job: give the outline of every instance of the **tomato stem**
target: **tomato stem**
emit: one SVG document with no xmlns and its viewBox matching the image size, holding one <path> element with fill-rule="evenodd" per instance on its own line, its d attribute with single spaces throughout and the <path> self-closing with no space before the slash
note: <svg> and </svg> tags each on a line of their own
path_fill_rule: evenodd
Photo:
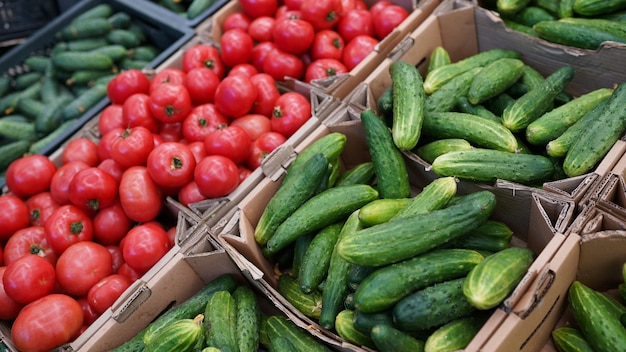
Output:
<svg viewBox="0 0 626 352">
<path fill-rule="evenodd" d="M 80 233 L 83 229 L 84 226 L 83 225 L 82 221 L 77 221 L 79 222 L 74 222 L 70 224 L 70 230 L 71 234 L 76 234 Z"/>
</svg>

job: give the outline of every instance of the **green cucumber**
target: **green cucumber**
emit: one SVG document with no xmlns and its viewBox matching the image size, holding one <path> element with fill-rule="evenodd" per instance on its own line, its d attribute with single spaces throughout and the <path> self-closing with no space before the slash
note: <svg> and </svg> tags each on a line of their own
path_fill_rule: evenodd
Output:
<svg viewBox="0 0 626 352">
<path fill-rule="evenodd" d="M 439 89 L 426 97 L 425 109 L 426 113 L 450 111 L 453 110 L 456 105 L 458 100 L 467 95 L 473 82 L 479 73 L 483 71 L 482 67 L 477 67 L 460 74 L 454 77 L 446 83 Z"/>
<path fill-rule="evenodd" d="M 73 40 L 66 42 L 67 46 L 67 51 L 87 51 L 91 50 L 108 45 L 108 42 L 103 38 L 88 38 L 86 39 L 79 39 Z"/>
<path fill-rule="evenodd" d="M 609 20 L 605 19 L 595 18 L 583 18 L 578 17 L 574 18 L 563 18 L 558 21 L 563 22 L 574 24 L 594 30 L 596 29 L 605 31 L 617 36 L 619 36 L 626 40 L 626 25 L 622 22 Z"/>
<path fill-rule="evenodd" d="M 52 61 L 56 69 L 72 72 L 79 70 L 111 70 L 113 67 L 113 60 L 107 55 L 102 53 L 85 51 L 87 52 L 64 52 L 56 54 L 52 57 Z"/>
<path fill-rule="evenodd" d="M 110 4 L 106 3 L 102 3 L 94 6 L 77 15 L 72 19 L 71 23 L 76 23 L 84 21 L 88 21 L 99 18 L 107 18 L 113 14 L 113 8 Z"/>
<path fill-rule="evenodd" d="M 28 67 L 31 71 L 35 71 L 43 73 L 46 71 L 48 65 L 51 61 L 51 58 L 47 56 L 35 55 L 34 55 L 27 57 L 24 61 L 24 65 Z"/>
<path fill-rule="evenodd" d="M 537 33 L 539 37 L 550 42 L 583 49 L 596 50 L 603 42 L 610 41 L 621 43 L 626 42 L 626 39 L 623 37 L 604 30 L 585 27 L 579 25 L 558 20 L 559 21 L 543 21 L 538 23 L 533 26 L 533 30 Z"/>
<path fill-rule="evenodd" d="M 334 325 L 338 335 L 344 340 L 357 346 L 363 346 L 371 348 L 376 348 L 374 343 L 369 336 L 369 334 L 364 333 L 358 330 L 354 327 L 354 312 L 349 310 L 342 310 L 337 314 L 336 319 Z"/>
<path fill-rule="evenodd" d="M 292 271 L 294 275 L 298 276 L 300 271 L 301 265 L 304 259 L 304 256 L 313 239 L 317 234 L 315 233 L 311 233 L 306 235 L 298 237 L 293 245 L 293 252 Z"/>
<path fill-rule="evenodd" d="M 142 44 L 142 39 L 135 34 L 134 32 L 129 29 L 112 29 L 106 36 L 106 38 L 109 43 L 123 46 L 126 48 L 131 48 L 136 47 Z"/>
<path fill-rule="evenodd" d="M 149 62 L 156 58 L 160 52 L 160 50 L 154 46 L 147 44 L 149 45 L 144 45 L 133 48 L 129 50 L 129 55 L 131 59 L 145 61 Z"/>
<path fill-rule="evenodd" d="M 99 102 L 106 98 L 107 90 L 107 84 L 99 84 L 89 88 L 66 105 L 63 109 L 63 119 L 68 120 L 80 117 Z"/>
<path fill-rule="evenodd" d="M 210 346 L 231 351 L 238 351 L 238 346 L 236 336 L 236 311 L 235 302 L 230 291 L 217 291 L 212 295 L 207 304 L 204 315 L 204 322 L 207 332 L 205 340 L 206 346 Z"/>
<path fill-rule="evenodd" d="M 531 3 L 531 0 L 497 0 L 496 4 L 496 8 L 501 14 L 509 16 L 517 13 L 523 9 Z"/>
<path fill-rule="evenodd" d="M 36 98 L 39 94 L 43 83 L 39 81 L 25 89 L 20 91 L 13 91 L 4 96 L 0 98 L 0 115 L 9 115 L 15 112 L 15 110 L 20 99 L 29 98 Z"/>
<path fill-rule="evenodd" d="M 73 99 L 68 96 L 60 96 L 55 100 L 50 102 L 46 105 L 46 109 L 35 118 L 35 130 L 38 135 L 47 135 L 57 129 L 63 122 L 63 108 Z"/>
<path fill-rule="evenodd" d="M 565 18 L 569 18 L 574 16 L 574 8 L 575 0 L 560 0 L 559 3 L 559 8 L 557 13 L 558 17 L 562 19 Z"/>
<path fill-rule="evenodd" d="M 574 3 L 574 12 L 579 15 L 584 16 L 595 16 L 599 15 L 608 14 L 626 8 L 626 1 L 622 0 L 576 0 Z"/>
<path fill-rule="evenodd" d="M 423 352 L 425 343 L 422 341 L 417 339 L 406 333 L 386 324 L 381 324 L 373 327 L 370 334 L 370 337 L 380 352 Z"/>
<path fill-rule="evenodd" d="M 456 319 L 445 324 L 436 329 L 426 340 L 424 347 L 425 351 L 434 352 L 455 351 L 464 349 L 472 340 L 490 316 L 486 314 L 472 314 L 472 315 Z"/>
<path fill-rule="evenodd" d="M 283 316 L 270 316 L 267 320 L 267 331 L 270 341 L 280 336 L 286 338 L 295 347 L 298 352 L 330 352 L 330 350 L 308 333 Z"/>
<path fill-rule="evenodd" d="M 472 146 L 469 142 L 464 139 L 458 138 L 443 138 L 445 139 L 440 139 L 430 142 L 419 147 L 415 152 L 420 158 L 430 164 L 439 156 L 448 152 L 460 150 L 467 150 L 472 148 Z"/>
<path fill-rule="evenodd" d="M 315 154 L 320 153 L 325 156 L 329 160 L 334 160 L 343 152 L 347 139 L 346 135 L 338 132 L 334 132 L 323 136 L 313 142 L 300 152 L 289 166 L 285 177 L 283 181 L 284 182 L 293 174 L 298 173 L 303 164 Z"/>
<path fill-rule="evenodd" d="M 441 177 L 434 180 L 422 189 L 415 197 L 411 198 L 410 202 L 393 216 L 390 221 L 409 217 L 420 214 L 426 213 L 445 208 L 450 200 L 456 195 L 457 189 L 457 180 L 452 177 Z"/>
<path fill-rule="evenodd" d="M 43 149 L 49 146 L 57 140 L 60 144 L 60 140 L 59 140 L 64 133 L 75 125 L 77 119 L 71 119 L 61 123 L 55 130 L 51 132 L 46 136 L 38 140 L 30 145 L 28 152 L 32 154 L 36 153 L 40 153 Z"/>
<path fill-rule="evenodd" d="M 18 100 L 16 107 L 16 111 L 23 115 L 28 117 L 33 120 L 40 114 L 45 111 L 46 107 L 44 103 L 39 100 L 35 98 L 22 98 Z"/>
<path fill-rule="evenodd" d="M 372 161 L 361 163 L 353 167 L 342 174 L 339 177 L 335 183 L 335 186 L 339 186 L 355 184 L 371 184 L 375 176 L 374 165 Z"/>
<path fill-rule="evenodd" d="M 322 296 L 320 292 L 316 290 L 313 290 L 309 292 L 305 292 L 301 289 L 297 279 L 291 275 L 283 274 L 278 278 L 278 292 L 299 311 L 303 314 L 314 319 L 319 319 L 322 305 Z"/>
<path fill-rule="evenodd" d="M 17 140 L 0 146 L 0 170 L 6 170 L 11 163 L 21 157 L 25 155 L 28 151 L 30 144 L 30 142 L 26 140 Z"/>
<path fill-rule="evenodd" d="M 191 0 L 191 2 L 188 7 L 187 10 L 187 18 L 189 19 L 193 19 L 197 17 L 203 13 L 206 10 L 214 3 L 215 3 L 215 0 Z"/>
<path fill-rule="evenodd" d="M 109 33 L 111 30 L 111 26 L 106 18 L 93 18 L 89 20 L 71 23 L 63 28 L 54 35 L 58 38 L 65 41 L 79 39 L 102 37 Z"/>
<path fill-rule="evenodd" d="M 478 104 L 475 105 L 470 103 L 466 97 L 462 97 L 457 100 L 455 108 L 459 110 L 457 111 L 464 113 L 475 115 L 500 123 L 501 119 L 492 112 L 486 108 L 482 105 Z"/>
<path fill-rule="evenodd" d="M 390 85 L 386 87 L 378 98 L 377 107 L 380 113 L 384 115 L 393 114 L 393 87 L 394 86 Z"/>
<path fill-rule="evenodd" d="M 531 5 L 527 6 L 512 17 L 513 20 L 521 24 L 526 26 L 531 27 L 535 24 L 541 21 L 556 20 L 557 18 L 549 12 L 543 8 L 536 6 Z"/>
<path fill-rule="evenodd" d="M 401 198 L 397 199 L 377 199 L 363 206 L 359 214 L 359 219 L 363 227 L 368 227 L 386 222 L 390 220 L 395 215 L 410 202 L 411 198 Z"/>
<path fill-rule="evenodd" d="M 203 330 L 202 323 L 204 315 L 200 314 L 193 319 L 182 319 L 175 322 L 160 331 L 158 335 L 154 336 L 151 340 L 145 342 L 146 345 L 143 351 L 148 352 L 171 352 L 182 351 L 180 352 L 192 351 L 198 340 L 201 338 Z"/>
<path fill-rule="evenodd" d="M 112 29 L 114 29 L 127 28 L 130 24 L 132 20 L 131 16 L 127 13 L 122 11 L 120 11 L 113 14 L 107 18 L 110 24 Z"/>
<path fill-rule="evenodd" d="M 481 70 L 472 81 L 466 96 L 471 104 L 479 104 L 502 93 L 520 78 L 523 72 L 524 62 L 519 59 L 511 58 L 502 58 L 490 63 Z"/>
<path fill-rule="evenodd" d="M 436 69 L 443 66 L 447 65 L 451 63 L 451 59 L 448 51 L 442 46 L 436 46 L 431 53 L 429 57 L 428 67 L 427 70 L 427 74 Z"/>
<path fill-rule="evenodd" d="M 415 66 L 404 61 L 395 61 L 390 64 L 389 71 L 392 82 L 393 113 L 392 130 L 393 143 L 401 150 L 409 150 L 413 149 L 419 140 L 422 123 L 424 119 L 425 103 L 425 93 L 423 87 L 423 81 L 420 73 Z"/>
<path fill-rule="evenodd" d="M 366 278 L 371 274 L 378 269 L 377 267 L 360 265 L 355 265 L 353 264 L 350 268 L 347 275 L 348 286 L 353 290 L 356 290 L 359 284 Z"/>
<path fill-rule="evenodd" d="M 354 292 L 349 292 L 344 300 L 344 308 L 347 309 L 353 310 L 355 309 L 354 302 Z"/>
<path fill-rule="evenodd" d="M 559 352 L 594 352 L 594 349 L 590 346 L 585 337 L 580 330 L 572 327 L 565 326 L 556 328 L 551 332 L 551 336 L 554 343 L 557 348 Z"/>
<path fill-rule="evenodd" d="M 14 79 L 14 90 L 22 90 L 39 81 L 42 79 L 43 75 L 41 72 L 33 71 L 35 72 L 29 72 L 23 73 L 18 76 Z"/>
<path fill-rule="evenodd" d="M 27 141 L 32 142 L 37 140 L 37 135 L 35 130 L 35 126 L 33 122 L 24 122 L 9 120 L 11 119 L 2 118 L 0 121 L 0 136 L 14 140 L 23 140 Z"/>
<path fill-rule="evenodd" d="M 386 310 L 381 312 L 369 313 L 365 313 L 357 309 L 353 310 L 353 322 L 354 328 L 361 332 L 365 334 L 370 335 L 372 328 L 377 325 L 382 324 L 389 325 L 393 325 L 393 318 L 391 310 Z"/>
<path fill-rule="evenodd" d="M 330 263 L 332 251 L 338 239 L 341 229 L 343 226 L 343 222 L 338 222 L 321 229 L 315 236 L 308 247 L 304 255 L 298 274 L 298 279 L 299 285 L 303 292 L 308 293 L 312 292 L 317 288 L 327 275 L 328 269 Z"/>
<path fill-rule="evenodd" d="M 513 235 L 513 231 L 505 223 L 493 220 L 487 220 L 486 222 L 473 231 L 449 243 L 450 248 L 460 248 L 496 252 L 509 247 Z"/>
<path fill-rule="evenodd" d="M 97 49 L 90 50 L 90 52 L 94 53 L 100 53 L 104 54 L 108 56 L 115 62 L 119 62 L 123 59 L 129 55 L 129 50 L 125 47 L 121 45 L 117 44 L 112 44 L 95 48 Z"/>
<path fill-rule="evenodd" d="M 297 352 L 297 350 L 293 345 L 288 339 L 281 336 L 276 336 L 269 342 L 268 351 L 271 352 Z"/>
<path fill-rule="evenodd" d="M 233 291 L 232 296 L 235 302 L 236 312 L 236 339 L 239 352 L 256 352 L 259 348 L 259 331 L 261 316 L 260 307 L 254 291 L 246 286 L 240 285 Z"/>
<path fill-rule="evenodd" d="M 503 93 L 491 99 L 490 99 L 483 104 L 486 108 L 494 114 L 498 116 L 502 116 L 504 110 L 515 103 L 516 99 L 507 93 Z"/>
</svg>

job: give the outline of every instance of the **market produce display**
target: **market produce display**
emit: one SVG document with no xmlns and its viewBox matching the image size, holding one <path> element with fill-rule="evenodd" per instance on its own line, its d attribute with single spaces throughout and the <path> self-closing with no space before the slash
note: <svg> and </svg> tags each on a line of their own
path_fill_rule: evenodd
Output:
<svg viewBox="0 0 626 352">
<path fill-rule="evenodd" d="M 188 19 L 194 19 L 198 17 L 211 7 L 219 1 L 216 0 L 186 0 L 182 1 L 180 0 L 176 1 L 174 0 L 153 0 L 153 2 L 175 13 Z"/>
</svg>

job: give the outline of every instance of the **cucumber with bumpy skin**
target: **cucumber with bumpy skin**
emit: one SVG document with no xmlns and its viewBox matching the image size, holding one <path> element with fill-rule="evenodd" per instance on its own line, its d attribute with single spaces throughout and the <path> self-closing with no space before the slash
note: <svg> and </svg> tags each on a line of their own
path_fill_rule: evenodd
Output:
<svg viewBox="0 0 626 352">
<path fill-rule="evenodd" d="M 208 332 L 206 335 L 206 345 L 228 350 L 233 351 L 238 351 L 238 346 L 236 336 L 236 311 L 235 302 L 230 291 L 218 291 L 210 298 L 207 304 L 204 316 L 205 320 L 204 324 Z"/>
<path fill-rule="evenodd" d="M 377 199 L 363 206 L 359 214 L 359 219 L 364 227 L 368 227 L 386 222 L 390 220 L 395 215 L 412 200 L 409 198 L 401 198 L 397 199 Z"/>
<path fill-rule="evenodd" d="M 626 42 L 624 37 L 616 35 L 605 30 L 595 29 L 580 26 L 580 25 L 557 20 L 558 21 L 543 21 L 538 23 L 533 26 L 533 30 L 538 34 L 539 38 L 555 43 L 584 49 L 595 50 L 604 42 L 611 41 L 622 43 Z"/>
<path fill-rule="evenodd" d="M 395 61 L 388 67 L 392 82 L 393 115 L 392 128 L 392 135 L 394 144 L 401 150 L 410 150 L 414 148 L 418 141 L 420 136 L 422 123 L 424 119 L 425 103 L 426 96 L 425 95 L 423 81 L 420 73 L 415 66 L 404 61 Z"/>
<path fill-rule="evenodd" d="M 246 286 L 240 285 L 233 291 L 232 296 L 235 302 L 236 316 L 236 340 L 240 352 L 253 352 L 258 350 L 259 346 L 259 331 L 261 316 L 260 307 L 254 291 Z"/>
<path fill-rule="evenodd" d="M 338 335 L 345 340 L 349 342 L 358 346 L 364 346 L 372 348 L 375 348 L 375 344 L 371 339 L 369 335 L 358 330 L 354 327 L 354 312 L 349 310 L 343 310 L 337 314 L 335 324 L 334 324 Z"/>
<path fill-rule="evenodd" d="M 437 157 L 450 151 L 465 150 L 471 149 L 472 145 L 464 139 L 458 138 L 446 138 L 444 139 L 439 139 L 428 143 L 418 148 L 415 152 L 418 156 L 428 163 L 431 164 Z"/>
<path fill-rule="evenodd" d="M 442 46 L 437 46 L 431 53 L 429 57 L 429 62 L 427 72 L 427 74 L 432 71 L 440 67 L 450 64 L 451 62 L 450 56 L 447 50 Z"/>
<path fill-rule="evenodd" d="M 520 59 L 510 58 L 502 58 L 490 63 L 481 70 L 472 81 L 466 96 L 471 104 L 479 104 L 502 93 L 520 78 L 523 72 L 524 63 Z"/>
<path fill-rule="evenodd" d="M 458 100 L 468 95 L 472 83 L 478 75 L 484 69 L 480 67 L 477 67 L 456 76 L 446 83 L 439 89 L 426 97 L 425 108 L 426 113 L 437 112 L 452 111 L 454 108 Z"/>
<path fill-rule="evenodd" d="M 424 350 L 430 352 L 439 352 L 463 350 L 469 344 L 490 316 L 486 314 L 472 314 L 472 315 L 456 319 L 443 325 L 438 328 L 426 339 Z"/>
<path fill-rule="evenodd" d="M 380 352 L 424 352 L 424 341 L 418 340 L 406 333 L 386 324 L 381 324 L 373 327 L 371 331 L 370 336 L 376 346 Z"/>
<path fill-rule="evenodd" d="M 389 220 L 392 221 L 434 211 L 445 208 L 450 200 L 457 194 L 457 180 L 452 177 L 441 177 L 432 181 L 426 186 L 401 209 Z"/>
<path fill-rule="evenodd" d="M 594 352 L 593 348 L 589 344 L 584 336 L 580 330 L 572 327 L 567 327 L 565 326 L 554 329 L 551 333 L 552 339 L 559 352 Z"/>
<path fill-rule="evenodd" d="M 312 240 L 305 253 L 297 276 L 300 287 L 304 293 L 309 293 L 315 290 L 325 278 L 327 273 L 331 258 L 332 251 L 338 239 L 343 223 L 342 221 L 328 226 L 319 231 Z"/>
<path fill-rule="evenodd" d="M 278 336 L 286 338 L 295 347 L 298 352 L 327 352 L 331 351 L 320 342 L 308 333 L 294 324 L 293 322 L 282 316 L 270 316 L 267 320 L 266 326 L 267 328 L 267 333 L 270 341 Z"/>
<path fill-rule="evenodd" d="M 278 280 L 278 292 L 283 296 L 299 311 L 305 315 L 312 318 L 318 319 L 320 315 L 322 303 L 322 296 L 319 291 L 314 290 L 310 292 L 306 293 L 302 291 L 297 279 L 292 276 L 287 274 L 282 274 Z"/>
</svg>

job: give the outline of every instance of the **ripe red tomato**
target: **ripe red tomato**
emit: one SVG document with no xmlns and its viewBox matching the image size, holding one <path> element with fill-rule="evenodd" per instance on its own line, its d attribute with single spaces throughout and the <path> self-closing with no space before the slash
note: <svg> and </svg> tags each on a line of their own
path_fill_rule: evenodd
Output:
<svg viewBox="0 0 626 352">
<path fill-rule="evenodd" d="M 36 255 L 45 259 L 54 266 L 58 258 L 57 254 L 55 254 L 46 239 L 44 227 L 40 226 L 32 226 L 16 231 L 8 240 L 5 245 L 4 254 L 4 265 L 8 265 L 24 256 L 32 254 Z"/>
<path fill-rule="evenodd" d="M 219 83 L 220 79 L 214 71 L 205 67 L 198 67 L 191 70 L 186 74 L 184 84 L 188 91 L 190 97 L 193 104 L 198 105 L 208 103 L 212 103 L 214 100 L 215 91 Z"/>
<path fill-rule="evenodd" d="M 275 149 L 282 144 L 286 142 L 286 138 L 281 134 L 277 132 L 270 132 L 272 131 L 261 134 L 253 143 L 252 142 L 250 155 L 246 161 L 246 165 L 252 170 L 253 170 L 260 166 L 265 157 Z"/>
<path fill-rule="evenodd" d="M 118 245 L 109 245 L 105 246 L 111 255 L 112 259 L 112 264 L 113 274 L 118 273 L 119 268 L 124 264 L 124 261 L 122 252 Z"/>
<path fill-rule="evenodd" d="M 98 131 L 100 136 L 104 136 L 106 133 L 115 128 L 122 128 L 126 127 L 124 124 L 123 112 L 123 108 L 122 103 L 118 104 L 111 104 L 104 108 L 100 114 L 98 121 Z"/>
<path fill-rule="evenodd" d="M 150 81 L 144 72 L 137 69 L 128 69 L 117 74 L 107 85 L 107 95 L 113 104 L 122 104 L 127 98 L 136 93 L 142 93 L 147 94 L 150 85 Z"/>
<path fill-rule="evenodd" d="M 124 133 L 125 129 L 126 128 L 116 127 L 109 131 L 100 138 L 100 142 L 97 145 L 97 151 L 99 160 L 105 160 L 111 158 L 110 149 L 111 151 L 111 146 L 114 140 L 118 138 L 118 136 Z"/>
<path fill-rule="evenodd" d="M 257 44 L 253 47 L 252 52 L 251 62 L 259 72 L 262 72 L 263 70 L 264 61 L 268 53 L 275 49 L 276 49 L 276 45 L 271 41 L 266 41 Z"/>
<path fill-rule="evenodd" d="M 87 300 L 96 313 L 101 314 L 111 307 L 114 302 L 119 298 L 132 283 L 127 277 L 120 274 L 112 274 L 97 282 L 87 293 Z"/>
<path fill-rule="evenodd" d="M 92 324 L 96 321 L 100 314 L 96 313 L 90 305 L 87 299 L 88 298 L 84 296 L 79 298 L 78 297 L 77 301 L 81 307 L 83 314 L 84 319 L 83 322 L 83 326 L 88 326 Z"/>
<path fill-rule="evenodd" d="M 390 5 L 393 5 L 394 3 L 388 0 L 379 0 L 374 3 L 369 9 L 369 10 L 372 15 L 372 17 L 376 17 L 384 8 Z"/>
<path fill-rule="evenodd" d="M 104 160 L 98 165 L 98 169 L 99 168 L 106 172 L 110 175 L 116 180 L 116 184 L 119 186 L 124 169 L 117 163 L 113 160 L 113 159 L 109 158 Z"/>
<path fill-rule="evenodd" d="M 178 201 L 185 206 L 187 206 L 190 204 L 202 201 L 208 198 L 202 194 L 201 194 L 197 184 L 195 181 L 191 181 L 180 189 L 178 195 Z"/>
<path fill-rule="evenodd" d="M 381 9 L 379 13 L 375 16 L 373 16 L 374 31 L 377 39 L 381 40 L 389 34 L 409 16 L 409 12 L 405 9 L 398 5 L 392 4 Z"/>
<path fill-rule="evenodd" d="M 142 277 L 142 273 L 140 273 L 131 268 L 127 263 L 123 263 L 119 268 L 117 273 L 126 277 L 130 280 L 128 281 L 134 282 L 141 278 Z"/>
<path fill-rule="evenodd" d="M 185 119 L 182 125 L 182 132 L 184 139 L 188 142 L 200 141 L 203 142 L 206 136 L 217 129 L 228 125 L 229 119 L 220 112 L 218 110 L 215 105 L 211 103 L 196 106 Z"/>
<path fill-rule="evenodd" d="M 147 95 L 150 95 L 155 89 L 164 84 L 183 85 L 186 75 L 186 71 L 173 67 L 170 67 L 159 70 L 152 79 Z"/>
<path fill-rule="evenodd" d="M 202 195 L 208 198 L 215 198 L 225 196 L 235 190 L 239 183 L 239 172 L 236 164 L 229 158 L 217 155 L 209 155 L 197 164 L 194 174 L 194 179 Z"/>
<path fill-rule="evenodd" d="M 121 204 L 127 216 L 132 220 L 138 222 L 146 222 L 155 219 L 162 209 L 163 205 L 163 201 L 161 193 L 158 186 L 151 178 L 145 166 L 134 166 L 129 168 L 124 173 L 119 188 L 119 196 Z"/>
<path fill-rule="evenodd" d="M 154 140 L 153 135 L 147 128 L 140 126 L 136 126 L 125 130 L 123 134 L 119 135 L 112 143 L 110 153 L 112 159 L 122 167 L 126 169 L 133 166 L 141 165 L 145 165 L 148 156 L 154 147 Z"/>
<path fill-rule="evenodd" d="M 146 94 L 134 94 L 127 99 L 123 104 L 123 110 L 122 110 L 124 122 L 124 128 L 130 128 L 138 126 L 141 126 L 154 133 L 158 131 L 159 123 L 152 115 L 150 107 L 150 96 Z"/>
<path fill-rule="evenodd" d="M 248 27 L 249 27 L 252 20 L 249 16 L 242 12 L 234 12 L 227 15 L 223 22 L 222 27 L 223 31 L 229 31 L 227 30 L 238 28 L 247 31 Z"/>
<path fill-rule="evenodd" d="M 260 135 L 271 130 L 270 120 L 267 116 L 259 114 L 248 114 L 235 119 L 231 122 L 230 126 L 237 126 L 243 129 L 247 132 L 250 137 L 252 141 L 256 140 Z"/>
<path fill-rule="evenodd" d="M 25 201 L 29 209 L 31 222 L 31 226 L 43 226 L 43 225 L 49 216 L 60 204 L 54 200 L 50 192 L 42 192 L 31 196 Z"/>
<path fill-rule="evenodd" d="M 58 167 L 49 159 L 45 156 L 38 154 L 32 154 L 20 158 L 12 162 L 7 169 L 5 177 L 5 182 L 10 191 L 16 196 L 21 198 L 25 198 L 29 196 L 49 189 L 51 180 Z"/>
<path fill-rule="evenodd" d="M 150 176 L 157 185 L 167 187 L 181 187 L 193 179 L 193 175 L 196 164 L 196 161 L 193 154 L 185 144 L 174 142 L 166 142 L 153 149 L 147 160 L 147 169 Z"/>
<path fill-rule="evenodd" d="M 300 10 L 302 14 L 302 19 L 311 23 L 316 30 L 329 29 L 333 28 L 338 22 L 342 11 L 341 0 L 302 0 L 302 2 Z"/>
<path fill-rule="evenodd" d="M 340 61 L 333 59 L 319 59 L 312 62 L 307 68 L 305 75 L 305 82 L 309 83 L 313 80 L 322 79 L 339 75 L 344 74 L 349 72 L 344 64 Z"/>
<path fill-rule="evenodd" d="M 280 97 L 276 102 L 276 105 L 271 118 L 271 123 L 272 131 L 280 133 L 287 138 L 292 135 L 312 116 L 311 107 L 309 100 L 299 93 L 293 92 L 287 92 Z"/>
<path fill-rule="evenodd" d="M 62 254 L 69 246 L 78 242 L 87 241 L 91 241 L 93 237 L 93 231 L 92 220 L 84 211 L 72 204 L 67 204 L 59 207 L 51 214 L 44 226 L 45 236 L 48 243 L 57 255 Z"/>
<path fill-rule="evenodd" d="M 124 211 L 119 200 L 118 200 L 111 205 L 105 208 L 100 209 L 93 219 L 93 240 L 103 245 L 117 245 L 131 228 L 133 224 Z"/>
<path fill-rule="evenodd" d="M 245 63 L 236 64 L 236 65 L 232 67 L 228 74 L 229 76 L 231 75 L 235 75 L 239 74 L 247 76 L 249 78 L 259 73 L 256 67 L 250 63 L 247 62 Z"/>
<path fill-rule="evenodd" d="M 351 40 L 346 46 L 344 50 L 342 62 L 343 62 L 347 69 L 351 71 L 353 69 L 364 59 L 371 53 L 375 50 L 376 45 L 378 45 L 378 40 L 372 37 L 364 35 L 359 35 Z"/>
<path fill-rule="evenodd" d="M 342 17 L 337 26 L 338 31 L 345 42 L 350 42 L 355 36 L 362 35 L 374 36 L 374 22 L 371 13 L 367 10 L 360 10 L 354 9 L 349 11 Z"/>
<path fill-rule="evenodd" d="M 276 10 L 278 6 L 278 0 L 240 0 L 239 4 L 245 13 L 253 19 L 262 16 L 272 16 Z"/>
<path fill-rule="evenodd" d="M 232 67 L 237 64 L 250 62 L 252 55 L 252 49 L 254 45 L 254 42 L 251 36 L 246 31 L 236 28 L 235 29 L 231 29 L 223 33 L 220 39 L 221 57 L 224 64 L 228 67 Z"/>
<path fill-rule="evenodd" d="M 3 283 L 4 289 L 7 295 L 20 304 L 28 304 L 52 292 L 55 286 L 55 267 L 47 260 L 37 255 L 29 254 L 18 259 L 7 265 L 6 270 L 3 276 Z"/>
<path fill-rule="evenodd" d="M 300 9 L 300 8 L 302 4 L 302 0 L 283 0 L 283 4 L 289 9 L 296 10 Z"/>
<path fill-rule="evenodd" d="M 91 167 L 87 169 L 79 171 L 72 179 L 69 186 L 69 197 L 71 202 L 78 207 L 89 214 L 94 214 L 99 210 L 107 207 L 114 203 L 117 197 L 117 182 L 114 177 L 97 167 Z"/>
<path fill-rule="evenodd" d="M 50 350 L 69 342 L 77 335 L 83 325 L 84 318 L 80 304 L 73 298 L 67 295 L 61 294 L 50 294 L 24 307 L 13 323 L 11 330 L 11 336 L 16 348 L 21 351 L 45 351 Z"/>
<path fill-rule="evenodd" d="M 91 167 L 82 161 L 74 161 L 63 165 L 56 171 L 52 178 L 50 186 L 50 192 L 51 196 L 59 205 L 70 204 L 71 202 L 69 196 L 69 185 L 74 176 L 80 171 Z"/>
<path fill-rule="evenodd" d="M 262 71 L 272 76 L 276 81 L 283 81 L 286 77 L 290 77 L 294 79 L 302 79 L 304 75 L 305 67 L 304 63 L 298 56 L 288 53 L 277 48 L 267 53 L 267 54 L 263 62 L 263 69 Z"/>
<path fill-rule="evenodd" d="M 252 171 L 247 167 L 243 165 L 239 165 L 238 167 L 239 171 L 239 180 L 240 184 L 242 183 L 251 175 Z"/>
<path fill-rule="evenodd" d="M 293 19 L 290 18 L 282 20 L 276 21 L 273 32 L 273 39 L 276 47 L 283 51 L 295 54 L 301 54 L 308 50 L 313 42 L 315 31 L 312 24 L 302 19 Z"/>
<path fill-rule="evenodd" d="M 78 297 L 86 295 L 91 287 L 105 277 L 111 275 L 112 271 L 112 259 L 110 253 L 103 245 L 90 241 L 83 241 L 71 245 L 60 255 L 56 266 L 57 280 L 61 287 L 69 294 L 73 296 Z"/>
<path fill-rule="evenodd" d="M 81 137 L 70 140 L 64 149 L 62 153 L 62 164 L 65 164 L 69 162 L 79 160 L 84 162 L 90 166 L 96 166 L 99 162 L 98 152 L 98 148 L 96 142 L 85 137 Z"/>
<path fill-rule="evenodd" d="M 215 106 L 221 113 L 231 118 L 235 118 L 247 114 L 251 109 L 255 101 L 257 94 L 256 88 L 248 77 L 242 75 L 226 76 L 218 86 L 215 95 Z"/>
<path fill-rule="evenodd" d="M 152 116 L 157 120 L 163 123 L 171 123 L 183 121 L 191 110 L 191 98 L 186 87 L 182 84 L 162 84 L 153 90 L 150 94 L 149 106 Z"/>
<path fill-rule="evenodd" d="M 171 226 L 171 227 L 167 229 L 166 233 L 168 237 L 170 248 L 175 246 L 176 244 L 176 234 L 177 230 L 176 226 Z"/>
<path fill-rule="evenodd" d="M 4 288 L 3 281 L 3 276 L 7 266 L 0 266 L 0 320 L 14 320 L 17 316 L 20 311 L 24 306 L 11 298 L 7 294 Z"/>
<path fill-rule="evenodd" d="M 273 34 L 273 30 L 275 22 L 275 18 L 268 16 L 262 16 L 256 18 L 252 20 L 247 30 L 249 35 L 251 36 L 254 41 L 258 43 L 272 40 Z"/>
<path fill-rule="evenodd" d="M 228 158 L 237 164 L 241 163 L 247 159 L 252 141 L 249 134 L 241 127 L 231 125 L 213 132 L 206 137 L 205 138 L 204 142 L 207 155 L 220 155 Z"/>
<path fill-rule="evenodd" d="M 290 18 L 295 19 L 302 19 L 302 14 L 299 8 L 297 9 L 291 9 L 285 5 L 280 5 L 277 9 L 274 16 L 275 20 L 277 21 Z"/>
<path fill-rule="evenodd" d="M 30 213 L 27 204 L 21 199 L 12 195 L 2 195 L 0 198 L 0 217 L 0 240 L 6 240 L 15 232 L 21 229 L 28 227 L 30 223 Z"/>
<path fill-rule="evenodd" d="M 255 114 L 259 114 L 270 117 L 276 101 L 280 95 L 275 79 L 270 75 L 266 73 L 259 73 L 250 78 L 257 91 L 257 96 L 252 108 L 251 112 Z"/>
<path fill-rule="evenodd" d="M 178 122 L 162 123 L 158 134 L 163 140 L 163 142 L 179 142 L 183 138 L 182 133 L 182 121 Z M 156 143 L 155 146 L 156 148 Z"/>
<path fill-rule="evenodd" d="M 184 72 L 188 72 L 197 67 L 205 67 L 213 70 L 221 80 L 225 76 L 226 70 L 224 62 L 222 61 L 220 53 L 215 46 L 208 44 L 196 44 L 185 51 L 183 55 L 182 65 L 182 69 Z"/>
<path fill-rule="evenodd" d="M 343 52 L 345 45 L 342 36 L 336 31 L 328 29 L 329 30 L 322 30 L 316 33 L 312 44 L 310 53 L 313 60 L 325 58 L 330 58 L 338 60 L 342 59 Z"/>
<path fill-rule="evenodd" d="M 204 141 L 193 141 L 195 142 L 188 143 L 187 146 L 193 154 L 196 161 L 196 164 L 203 158 L 207 155 L 204 145 Z"/>
<path fill-rule="evenodd" d="M 166 232 L 162 227 L 146 225 L 139 225 L 131 229 L 126 236 L 122 250 L 124 261 L 133 269 L 140 273 L 145 273 L 161 259 L 170 249 L 169 240 Z"/>
</svg>

